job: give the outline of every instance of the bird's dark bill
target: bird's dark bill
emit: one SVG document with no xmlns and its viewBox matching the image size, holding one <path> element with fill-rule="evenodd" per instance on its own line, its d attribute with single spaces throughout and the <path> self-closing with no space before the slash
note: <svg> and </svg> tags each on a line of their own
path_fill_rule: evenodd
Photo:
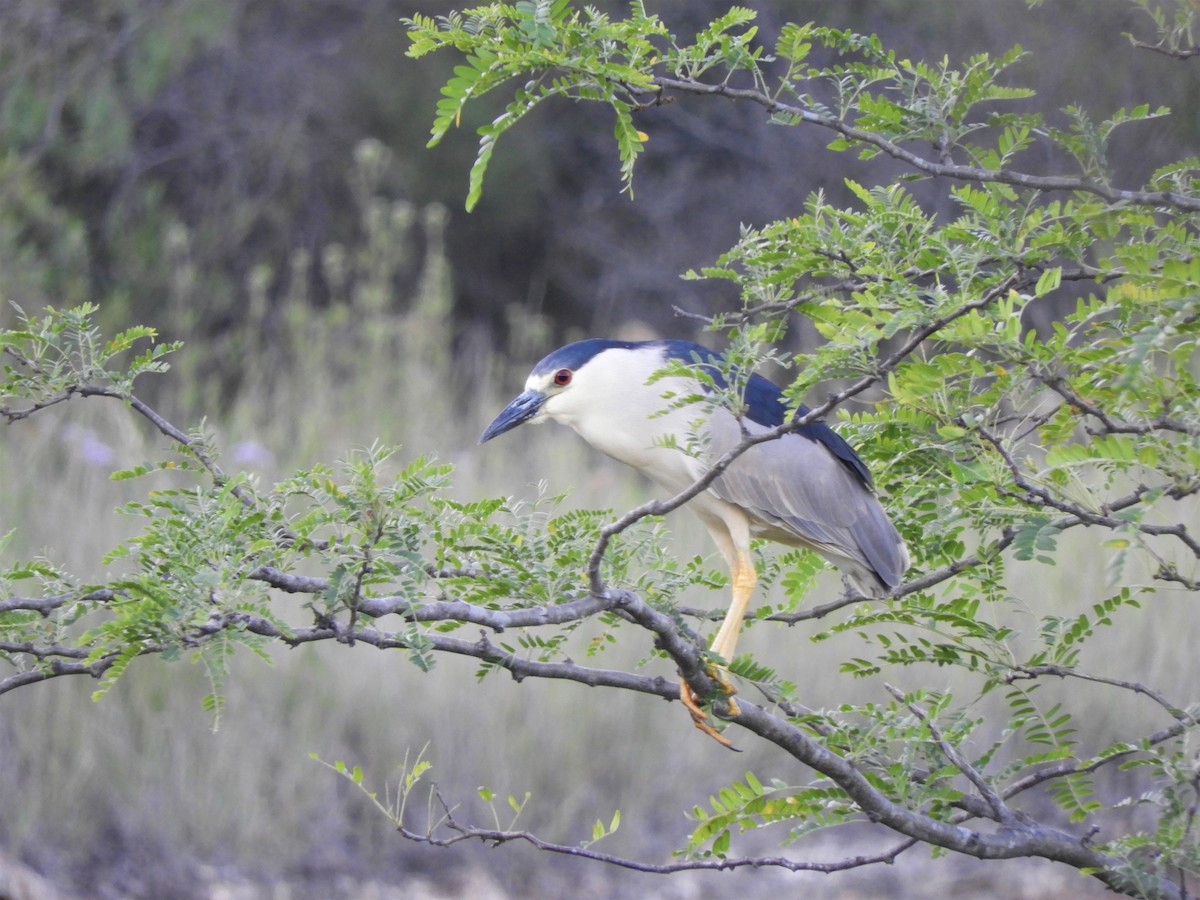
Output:
<svg viewBox="0 0 1200 900">
<path fill-rule="evenodd" d="M 494 419 L 481 436 L 480 443 L 485 442 L 522 424 L 537 415 L 546 399 L 546 395 L 539 391 L 529 390 L 519 395 Z"/>
</svg>

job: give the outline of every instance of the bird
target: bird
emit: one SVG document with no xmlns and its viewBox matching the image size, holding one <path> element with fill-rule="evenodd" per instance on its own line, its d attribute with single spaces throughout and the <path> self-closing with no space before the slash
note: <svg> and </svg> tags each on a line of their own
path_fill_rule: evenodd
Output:
<svg viewBox="0 0 1200 900">
<path fill-rule="evenodd" d="M 715 403 L 679 403 L 668 398 L 701 398 L 727 386 L 723 355 L 687 340 L 628 341 L 594 338 L 570 343 L 550 353 L 533 367 L 522 391 L 489 424 L 480 438 L 481 445 L 525 423 L 557 422 L 569 426 L 595 449 L 635 468 L 673 496 L 690 487 L 747 434 L 758 435 L 788 422 L 790 408 L 781 388 L 760 374 L 750 374 L 742 386 L 742 407 L 737 413 Z M 726 665 L 732 662 L 745 613 L 758 581 L 750 542 L 754 536 L 812 550 L 836 566 L 862 597 L 884 598 L 899 585 L 910 563 L 908 549 L 876 496 L 870 471 L 852 447 L 826 423 L 813 420 L 777 438 L 753 445 L 685 505 L 699 517 L 729 568 L 732 602 L 708 650 Z M 681 679 L 681 697 L 697 727 L 728 747 L 730 743 L 711 725 L 692 689 Z M 739 714 L 733 688 L 714 666 L 709 668 L 727 696 L 730 718 Z M 811 410 L 800 404 L 793 415 L 803 417 Z"/>
</svg>

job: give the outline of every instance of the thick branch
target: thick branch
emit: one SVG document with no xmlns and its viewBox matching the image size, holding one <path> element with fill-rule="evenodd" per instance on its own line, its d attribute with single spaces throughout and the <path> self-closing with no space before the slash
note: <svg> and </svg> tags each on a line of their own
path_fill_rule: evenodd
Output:
<svg viewBox="0 0 1200 900">
<path fill-rule="evenodd" d="M 1037 856 L 1079 867 L 1096 869 L 1098 878 L 1119 888 L 1119 876 L 1112 871 L 1115 862 L 1087 846 L 1082 839 L 1019 817 L 995 833 L 982 833 L 948 822 L 942 822 L 892 802 L 854 764 L 825 747 L 801 729 L 742 698 L 733 721 L 780 748 L 842 787 L 868 818 L 911 838 L 983 859 Z M 438 634 L 421 636 L 434 650 L 477 658 L 506 668 L 519 680 L 528 677 L 563 679 L 583 684 L 641 692 L 671 700 L 679 697 L 678 685 L 665 678 L 583 667 L 571 662 L 545 662 L 523 659 L 492 644 L 485 635 L 473 642 Z M 690 682 L 707 679 L 698 647 L 682 635 L 676 622 L 628 592 L 615 592 L 603 598 L 605 607 L 623 611 L 630 619 L 655 634 L 657 645 L 668 653 Z M 231 627 L 282 640 L 292 646 L 315 641 L 345 639 L 341 625 L 325 624 L 287 632 L 263 617 L 240 613 L 214 616 L 189 638 L 195 642 Z M 19 673 L 0 683 L 0 694 L 25 684 L 67 674 L 102 675 L 116 659 L 115 653 L 90 663 L 54 661 L 46 670 Z M 355 630 L 354 640 L 383 649 L 413 647 L 408 637 L 370 627 Z M 1165 897 L 1178 897 L 1172 886 L 1165 884 L 1159 894 Z M 144 646 L 143 654 L 162 652 L 164 646 Z"/>
<path fill-rule="evenodd" d="M 586 618 L 611 608 L 612 604 L 602 597 L 588 596 L 548 606 L 513 609 L 491 609 L 459 600 L 450 600 L 419 603 L 403 596 L 359 597 L 357 607 L 360 612 L 376 618 L 391 614 L 397 614 L 412 622 L 457 621 L 485 626 L 498 633 L 507 629 L 562 624 Z M 322 579 L 290 574 L 271 567 L 262 566 L 250 573 L 249 578 L 266 582 L 273 587 L 293 593 L 321 594 L 330 588 L 329 583 Z"/>
<path fill-rule="evenodd" d="M 89 656 L 89 652 L 86 648 L 64 646 L 56 644 L 42 645 L 27 642 L 0 640 L 0 653 L 11 654 L 25 654 L 40 659 L 59 658 L 83 660 Z"/>
<path fill-rule="evenodd" d="M 0 602 L 0 614 L 12 611 L 36 611 L 44 617 L 49 615 L 53 611 L 68 603 L 77 602 L 83 603 L 92 602 L 109 602 L 119 596 L 120 592 L 107 589 L 100 589 L 78 597 L 71 594 L 63 594 L 40 598 L 32 598 L 16 597 Z"/>
<path fill-rule="evenodd" d="M 739 701 L 740 711 L 735 722 L 779 747 L 801 762 L 822 773 L 844 790 L 872 821 L 880 822 L 907 836 L 981 859 L 1040 857 L 1081 868 L 1094 869 L 1096 878 L 1120 890 L 1122 882 L 1114 869 L 1117 861 L 1087 846 L 1084 840 L 1055 829 L 1022 820 L 993 833 L 985 833 L 939 821 L 893 803 L 872 787 L 870 781 L 849 762 L 825 749 L 798 729 L 748 702 Z M 1179 897 L 1179 891 L 1170 883 L 1162 883 L 1158 892 L 1164 897 Z"/>
<path fill-rule="evenodd" d="M 52 660 L 46 667 L 22 671 L 0 680 L 0 696 L 11 691 L 28 685 L 61 677 L 75 675 L 84 675 L 96 678 L 101 677 L 115 662 L 117 655 L 116 653 L 89 664 L 78 662 L 66 662 L 56 659 Z"/>
<path fill-rule="evenodd" d="M 982 859 L 993 859 L 1035 856 L 1097 871 L 1095 876 L 1109 885 L 1118 886 L 1120 877 L 1113 870 L 1117 862 L 1087 846 L 1083 840 L 1060 831 L 1022 819 L 1009 821 L 998 833 L 983 833 L 937 820 L 892 802 L 850 761 L 829 750 L 800 729 L 748 701 L 739 698 L 737 712 L 728 718 L 778 747 L 841 787 L 871 821 L 882 823 L 905 836 Z M 696 662 L 694 645 L 681 639 L 672 620 L 644 603 L 634 595 L 625 593 L 617 601 L 636 623 L 656 633 L 658 646 L 670 654 L 686 677 Z M 1177 897 L 1179 892 L 1170 883 L 1162 885 L 1162 897 Z"/>
</svg>

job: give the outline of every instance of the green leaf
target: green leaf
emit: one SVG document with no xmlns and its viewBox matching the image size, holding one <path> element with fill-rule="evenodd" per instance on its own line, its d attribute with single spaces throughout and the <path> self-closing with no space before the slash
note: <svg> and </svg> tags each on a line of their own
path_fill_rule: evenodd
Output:
<svg viewBox="0 0 1200 900">
<path fill-rule="evenodd" d="M 1057 289 L 1061 285 L 1062 267 L 1053 267 L 1043 271 L 1037 282 L 1034 291 L 1035 296 L 1041 297 Z"/>
</svg>

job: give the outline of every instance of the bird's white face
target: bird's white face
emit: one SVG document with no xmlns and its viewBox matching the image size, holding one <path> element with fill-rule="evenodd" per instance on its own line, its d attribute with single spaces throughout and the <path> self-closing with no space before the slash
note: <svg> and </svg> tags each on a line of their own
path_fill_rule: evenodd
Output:
<svg viewBox="0 0 1200 900">
<path fill-rule="evenodd" d="M 658 348 L 641 348 L 612 350 L 594 356 L 576 370 L 562 369 L 532 375 L 526 384 L 526 391 L 542 391 L 546 398 L 537 418 L 568 425 L 595 448 L 646 473 L 651 478 L 671 486 L 694 480 L 694 461 L 678 451 L 665 449 L 668 437 L 676 440 L 689 432 L 699 411 L 693 408 L 668 411 L 669 402 L 664 395 L 696 392 L 699 385 L 677 377 L 651 379 L 667 362 Z"/>
<path fill-rule="evenodd" d="M 535 373 L 530 375 L 525 384 L 524 390 L 526 394 L 532 393 L 542 395 L 544 399 L 538 410 L 528 421 L 532 424 L 540 424 L 547 421 L 562 421 L 559 415 L 568 414 L 578 396 L 572 390 L 575 374 L 574 370 L 562 368 L 553 372 L 539 374 Z"/>
<path fill-rule="evenodd" d="M 593 443 L 591 436 L 616 427 L 639 432 L 648 439 L 653 438 L 647 420 L 666 405 L 661 396 L 666 388 L 659 382 L 648 384 L 650 379 L 665 363 L 661 353 L 649 348 L 607 350 L 589 359 L 577 369 L 561 368 L 549 372 L 532 374 L 526 383 L 526 391 L 541 391 L 546 397 L 538 418 L 570 425 Z"/>
<path fill-rule="evenodd" d="M 655 480 L 678 490 L 696 478 L 696 460 L 678 450 L 665 448 L 669 437 L 675 440 L 692 429 L 697 413 L 695 409 L 666 410 L 670 402 L 663 395 L 672 392 L 677 395 L 697 392 L 699 385 L 679 377 L 650 380 L 666 363 L 662 350 L 655 346 L 639 346 L 631 348 L 612 348 L 589 357 L 575 368 L 555 366 L 534 371 L 526 381 L 525 388 L 485 431 L 484 441 L 524 423 L 551 421 L 568 425 L 597 450 L 639 469 Z"/>
<path fill-rule="evenodd" d="M 613 422 L 608 416 L 617 404 L 628 405 L 631 396 L 641 393 L 648 375 L 641 377 L 636 370 L 637 351 L 611 350 L 591 358 L 577 369 L 560 368 L 550 372 L 532 374 L 526 383 L 526 390 L 541 391 L 546 397 L 538 418 L 551 420 L 577 428 L 588 425 L 592 420 Z"/>
</svg>

